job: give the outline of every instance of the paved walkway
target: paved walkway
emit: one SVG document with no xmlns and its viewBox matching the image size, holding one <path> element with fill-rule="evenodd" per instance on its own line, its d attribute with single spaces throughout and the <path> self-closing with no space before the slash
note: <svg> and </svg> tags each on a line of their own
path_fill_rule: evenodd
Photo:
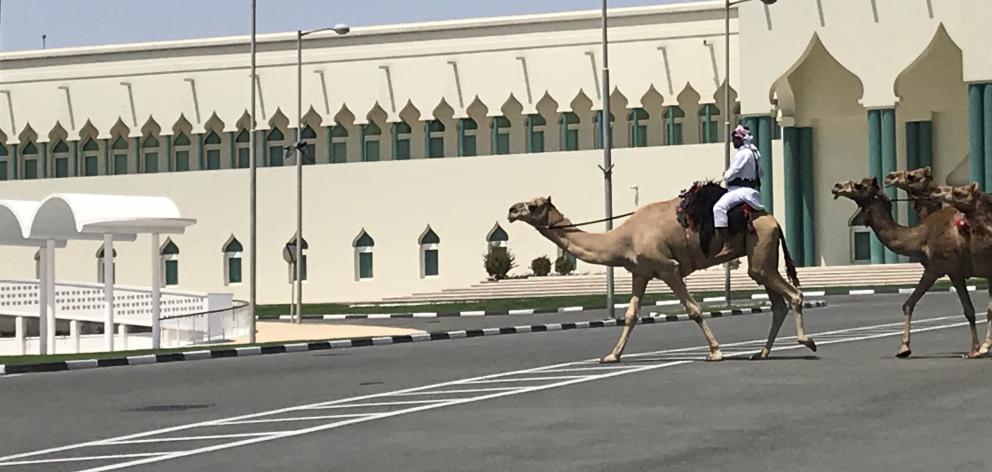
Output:
<svg viewBox="0 0 992 472">
<path fill-rule="evenodd" d="M 259 321 L 257 325 L 256 341 L 260 343 L 318 339 L 324 340 L 348 338 L 422 334 L 424 331 L 414 329 L 368 325 L 336 324 L 319 324 L 315 323 L 295 324 L 284 322 L 265 322 Z M 234 343 L 247 343 L 247 337 L 235 339 Z"/>
</svg>

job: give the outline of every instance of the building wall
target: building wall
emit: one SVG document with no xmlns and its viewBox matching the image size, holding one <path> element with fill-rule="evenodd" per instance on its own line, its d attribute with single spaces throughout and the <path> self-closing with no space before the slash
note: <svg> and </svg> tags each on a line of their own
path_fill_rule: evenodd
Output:
<svg viewBox="0 0 992 472">
<path fill-rule="evenodd" d="M 486 279 L 481 258 L 487 247 L 486 235 L 499 223 L 509 235 L 508 245 L 517 258 L 517 273 L 528 273 L 530 260 L 543 254 L 554 258 L 558 249 L 523 222 L 510 225 L 505 218 L 511 204 L 538 196 L 552 196 L 557 206 L 576 222 L 602 218 L 601 151 L 571 152 L 395 162 L 377 162 L 332 166 L 307 166 L 305 176 L 304 236 L 308 243 L 309 276 L 303 291 L 308 302 L 369 300 L 466 285 Z M 0 188 L 0 199 L 40 199 L 51 193 L 101 193 L 135 195 L 165 195 L 175 200 L 183 215 L 199 221 L 183 235 L 172 238 L 180 250 L 180 288 L 213 292 L 233 292 L 237 298 L 246 299 L 248 286 L 224 286 L 222 247 L 233 234 L 248 250 L 248 172 L 243 169 L 181 173 L 5 182 Z M 639 185 L 641 203 L 673 198 L 696 179 L 720 177 L 723 163 L 722 144 L 616 150 L 614 154 L 616 165 L 614 180 L 616 214 L 631 211 L 634 202 L 630 185 Z M 295 232 L 295 170 L 291 168 L 265 168 L 258 172 L 258 299 L 260 303 L 283 303 L 290 297 L 289 269 L 280 252 Z M 73 241 L 57 254 L 56 273 L 60 280 L 96 281 L 98 243 Z M 117 244 L 118 283 L 146 286 L 149 282 L 149 238 L 140 236 L 136 242 Z M 429 225 L 440 237 L 440 277 L 421 279 L 418 238 Z M 375 279 L 369 281 L 356 281 L 354 241 L 363 229 L 374 238 Z M 0 248 L 0 256 L 11 262 L 0 267 L 0 278 L 33 278 L 32 249 Z M 247 254 L 242 265 L 247 282 Z M 580 272 L 595 269 L 580 263 Z"/>
</svg>

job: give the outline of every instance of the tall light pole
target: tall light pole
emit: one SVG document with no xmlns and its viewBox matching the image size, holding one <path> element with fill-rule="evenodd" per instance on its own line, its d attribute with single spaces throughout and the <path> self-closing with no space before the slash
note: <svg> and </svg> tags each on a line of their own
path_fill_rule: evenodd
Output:
<svg viewBox="0 0 992 472">
<path fill-rule="evenodd" d="M 606 230 L 613 230 L 612 180 L 612 134 L 610 114 L 610 82 L 608 48 L 608 0 L 602 0 L 602 46 L 603 50 L 602 69 L 602 102 L 603 108 L 601 121 L 602 131 L 602 142 L 604 154 L 604 161 L 601 169 L 604 174 L 605 206 Z M 613 267 L 607 267 L 607 309 L 610 317 L 616 318 L 614 298 L 615 283 Z"/>
<path fill-rule="evenodd" d="M 730 52 L 730 13 L 732 7 L 745 3 L 752 0 L 725 0 L 725 32 L 724 36 L 725 42 L 725 99 L 724 103 L 725 131 L 724 141 L 725 147 L 725 169 L 730 167 L 732 147 L 731 142 L 732 126 L 731 117 L 732 107 L 730 102 L 731 98 L 730 89 L 730 69 L 731 65 Z M 728 307 L 732 305 L 731 294 L 731 271 L 729 262 L 724 264 L 725 274 L 725 302 Z M 766 5 L 771 5 L 777 2 L 777 0 L 759 0 Z"/>
<path fill-rule="evenodd" d="M 251 91 L 250 95 L 249 154 L 250 179 L 249 242 L 249 313 L 250 317 L 248 342 L 253 345 L 256 341 L 256 298 L 257 276 L 257 248 L 256 231 L 257 227 L 256 214 L 257 205 L 256 188 L 257 179 L 256 130 L 256 0 L 251 0 L 251 8 L 250 71 Z"/>
<path fill-rule="evenodd" d="M 306 146 L 302 141 L 303 119 L 302 90 L 302 46 L 304 37 L 311 34 L 327 31 L 333 31 L 339 35 L 347 35 L 350 31 L 350 26 L 342 24 L 338 24 L 332 27 L 305 31 L 297 30 L 297 92 L 298 120 L 296 134 L 296 143 L 297 205 L 297 224 L 294 263 L 295 275 L 294 280 L 296 300 L 295 315 L 295 323 L 302 323 L 302 267 L 303 229 L 302 225 L 303 213 L 302 169 Z"/>
</svg>

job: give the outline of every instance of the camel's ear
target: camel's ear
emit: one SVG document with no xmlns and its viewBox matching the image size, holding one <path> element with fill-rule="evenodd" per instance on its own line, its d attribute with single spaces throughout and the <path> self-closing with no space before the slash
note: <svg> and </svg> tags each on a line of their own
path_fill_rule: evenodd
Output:
<svg viewBox="0 0 992 472">
<path fill-rule="evenodd" d="M 971 192 L 973 192 L 974 193 L 979 191 L 978 184 L 977 182 L 972 182 L 969 187 Z"/>
<path fill-rule="evenodd" d="M 873 186 L 876 188 L 879 188 L 879 183 L 877 178 L 876 177 L 872 177 L 871 181 Z"/>
<path fill-rule="evenodd" d="M 552 205 L 552 199 L 550 195 L 549 195 L 546 200 L 549 205 Z"/>
<path fill-rule="evenodd" d="M 925 172 L 927 175 L 931 175 L 932 173 L 932 167 L 930 166 L 928 166 L 924 168 Z"/>
</svg>

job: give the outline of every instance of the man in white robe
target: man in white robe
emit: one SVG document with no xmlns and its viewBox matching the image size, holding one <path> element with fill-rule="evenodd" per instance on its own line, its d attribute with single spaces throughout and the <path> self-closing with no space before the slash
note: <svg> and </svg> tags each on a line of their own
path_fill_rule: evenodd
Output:
<svg viewBox="0 0 992 472">
<path fill-rule="evenodd" d="M 714 224 L 718 243 L 722 248 L 717 257 L 721 257 L 729 254 L 735 249 L 729 245 L 730 238 L 729 231 L 728 212 L 741 203 L 745 203 L 755 210 L 764 211 L 765 207 L 761 201 L 760 189 L 762 173 L 759 165 L 760 155 L 758 150 L 753 144 L 753 138 L 748 129 L 739 125 L 732 134 L 732 141 L 737 151 L 724 175 L 724 180 L 728 190 L 713 207 Z"/>
</svg>

